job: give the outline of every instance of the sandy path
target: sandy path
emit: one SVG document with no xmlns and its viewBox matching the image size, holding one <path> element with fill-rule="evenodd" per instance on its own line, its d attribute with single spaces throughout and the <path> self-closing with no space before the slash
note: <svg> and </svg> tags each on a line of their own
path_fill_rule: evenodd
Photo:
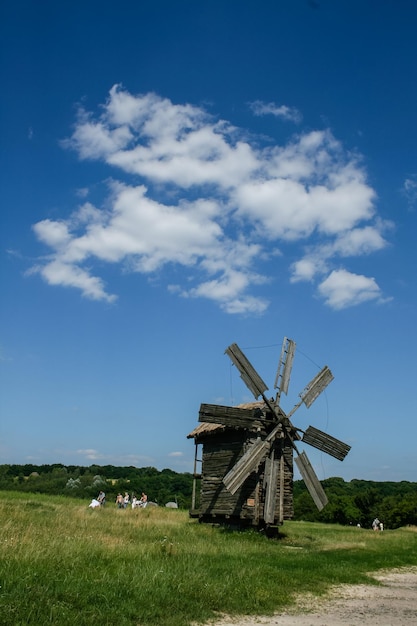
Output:
<svg viewBox="0 0 417 626">
<path fill-rule="evenodd" d="M 380 582 L 382 586 L 359 585 L 355 586 L 345 585 L 334 587 L 326 600 L 300 598 L 296 608 L 291 608 L 287 612 L 270 617 L 226 618 L 213 626 L 328 626 L 395 626 L 412 625 L 417 626 L 417 567 L 377 573 L 372 577 Z"/>
</svg>

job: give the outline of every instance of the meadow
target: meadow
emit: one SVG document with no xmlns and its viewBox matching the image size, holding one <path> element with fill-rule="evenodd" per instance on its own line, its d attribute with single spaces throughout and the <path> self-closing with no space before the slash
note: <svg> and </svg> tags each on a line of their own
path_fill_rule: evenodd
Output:
<svg viewBox="0 0 417 626">
<path fill-rule="evenodd" d="M 364 528 L 307 522 L 285 522 L 279 539 L 269 539 L 255 530 L 239 532 L 200 523 L 189 518 L 187 511 L 155 507 L 121 510 L 109 503 L 102 509 L 90 509 L 87 502 L 65 497 L 0 491 L 0 624 L 9 626 L 54 624 L 58 625 L 181 626 L 207 622 L 222 614 L 241 615 L 271 614 L 292 604 L 297 594 L 324 596 L 331 585 L 342 583 L 370 583 L 369 573 L 377 570 L 417 564 L 417 536 L 414 528 L 401 528 L 377 533 Z"/>
</svg>

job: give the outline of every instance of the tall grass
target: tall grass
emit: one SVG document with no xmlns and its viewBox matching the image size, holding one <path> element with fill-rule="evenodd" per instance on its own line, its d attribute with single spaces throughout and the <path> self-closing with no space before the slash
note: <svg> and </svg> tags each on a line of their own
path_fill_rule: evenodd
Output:
<svg viewBox="0 0 417 626">
<path fill-rule="evenodd" d="M 417 536 L 410 528 L 376 533 L 370 530 L 299 522 L 285 523 L 280 540 L 270 540 L 255 531 L 240 533 L 199 524 L 183 511 L 161 508 L 116 510 L 111 504 L 100 510 L 89 509 L 86 503 L 66 498 L 0 492 L 0 624 L 17 626 L 21 624 L 98 625 L 184 626 L 209 620 L 220 613 L 239 614 L 270 614 L 293 602 L 297 593 L 324 594 L 331 584 L 369 582 L 368 573 L 378 569 L 417 564 Z"/>
</svg>

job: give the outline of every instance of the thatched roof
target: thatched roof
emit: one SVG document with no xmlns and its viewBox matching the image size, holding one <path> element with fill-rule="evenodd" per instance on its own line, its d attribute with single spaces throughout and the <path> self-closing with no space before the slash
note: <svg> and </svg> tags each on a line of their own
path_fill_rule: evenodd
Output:
<svg viewBox="0 0 417 626">
<path fill-rule="evenodd" d="M 220 424 L 201 422 L 192 432 L 187 435 L 187 438 L 194 438 L 200 435 L 211 433 L 215 431 L 225 430 L 226 427 Z"/>
</svg>

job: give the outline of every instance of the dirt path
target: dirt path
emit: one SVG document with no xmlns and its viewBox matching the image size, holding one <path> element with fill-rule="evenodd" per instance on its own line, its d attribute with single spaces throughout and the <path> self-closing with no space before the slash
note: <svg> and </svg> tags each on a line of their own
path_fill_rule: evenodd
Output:
<svg viewBox="0 0 417 626">
<path fill-rule="evenodd" d="M 227 618 L 213 626 L 357 626 L 395 626 L 412 625 L 417 626 L 417 567 L 377 573 L 372 576 L 380 582 L 382 586 L 360 585 L 355 586 L 345 585 L 334 587 L 326 600 L 322 600 L 301 598 L 296 607 L 290 609 L 286 612 L 269 617 L 241 618 Z"/>
</svg>

